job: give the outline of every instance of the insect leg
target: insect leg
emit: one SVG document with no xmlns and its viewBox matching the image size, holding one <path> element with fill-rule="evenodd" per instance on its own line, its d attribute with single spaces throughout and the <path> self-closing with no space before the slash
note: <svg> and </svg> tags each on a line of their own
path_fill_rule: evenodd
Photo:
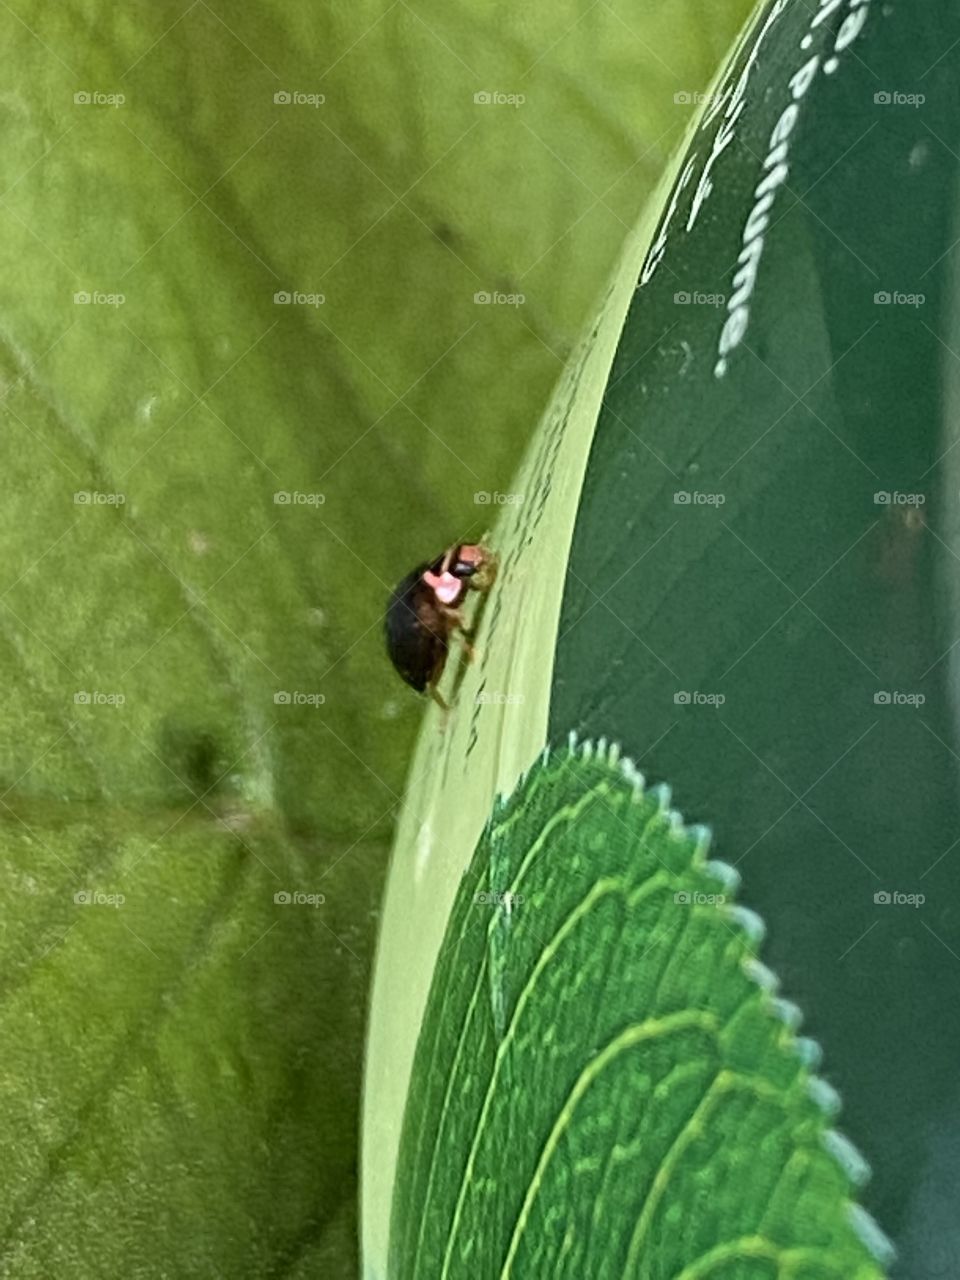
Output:
<svg viewBox="0 0 960 1280">
<path fill-rule="evenodd" d="M 450 706 L 440 693 L 435 681 L 431 681 L 428 686 L 428 691 L 429 695 L 445 713 L 449 713 Z"/>
</svg>

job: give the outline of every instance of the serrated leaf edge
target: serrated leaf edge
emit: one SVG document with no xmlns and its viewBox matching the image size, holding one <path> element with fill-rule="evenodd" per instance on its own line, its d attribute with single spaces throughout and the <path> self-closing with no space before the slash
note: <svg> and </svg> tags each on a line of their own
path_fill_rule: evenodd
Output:
<svg viewBox="0 0 960 1280">
<path fill-rule="evenodd" d="M 686 824 L 678 811 L 669 807 L 673 792 L 665 782 L 648 788 L 645 777 L 630 758 L 622 755 L 620 744 L 604 738 L 581 740 L 575 730 L 570 730 L 565 744 L 558 748 L 547 743 L 531 765 L 519 775 L 511 794 L 498 793 L 489 825 L 510 806 L 536 766 L 546 766 L 554 757 L 578 758 L 607 764 L 619 772 L 632 788 L 634 804 L 655 796 L 660 810 L 667 815 L 669 834 L 692 845 L 691 865 L 695 865 L 733 894 L 742 880 L 737 868 L 720 860 L 707 860 L 713 832 L 706 824 Z M 811 1074 L 807 1087 L 808 1096 L 828 1120 L 836 1117 L 842 1105 L 839 1093 L 826 1079 L 814 1074 L 823 1059 L 822 1048 L 816 1040 L 795 1035 L 802 1021 L 802 1012 L 798 1005 L 777 995 L 780 984 L 778 976 L 755 956 L 749 956 L 740 965 L 746 977 L 766 993 L 768 1013 L 783 1024 L 787 1038 L 786 1047 Z M 821 1134 L 821 1144 L 852 1189 L 862 1188 L 872 1175 L 869 1163 L 852 1141 L 832 1126 Z M 896 1249 L 872 1215 L 859 1203 L 851 1199 L 845 1205 L 845 1214 L 853 1232 L 880 1267 L 886 1269 L 896 1260 Z M 727 919 L 744 934 L 751 949 L 760 945 L 767 931 L 762 917 L 750 908 L 737 904 L 726 906 Z"/>
</svg>

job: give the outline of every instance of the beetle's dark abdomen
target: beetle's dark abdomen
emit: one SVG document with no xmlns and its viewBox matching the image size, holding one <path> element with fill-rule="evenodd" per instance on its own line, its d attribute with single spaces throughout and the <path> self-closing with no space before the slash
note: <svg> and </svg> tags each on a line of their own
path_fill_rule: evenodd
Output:
<svg viewBox="0 0 960 1280">
<path fill-rule="evenodd" d="M 434 593 L 422 580 L 422 574 L 432 566 L 423 564 L 406 576 L 392 593 L 385 617 L 385 634 L 387 650 L 395 667 L 404 680 L 419 692 L 423 692 L 443 664 L 447 651 L 443 620 L 438 614 Z"/>
</svg>

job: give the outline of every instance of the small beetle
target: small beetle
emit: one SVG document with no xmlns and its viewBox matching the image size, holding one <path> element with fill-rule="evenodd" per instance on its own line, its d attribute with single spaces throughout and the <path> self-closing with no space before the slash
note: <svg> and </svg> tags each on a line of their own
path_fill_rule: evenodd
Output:
<svg viewBox="0 0 960 1280">
<path fill-rule="evenodd" d="M 472 632 L 466 625 L 462 608 L 469 590 L 487 592 L 496 577 L 497 560 L 483 544 L 460 543 L 450 547 L 435 561 L 421 564 L 404 577 L 391 595 L 385 618 L 385 635 L 388 654 L 401 677 L 418 692 L 426 691 L 445 710 L 447 705 L 437 688 L 447 658 L 450 636 L 459 629 L 469 658 L 473 658 Z"/>
</svg>

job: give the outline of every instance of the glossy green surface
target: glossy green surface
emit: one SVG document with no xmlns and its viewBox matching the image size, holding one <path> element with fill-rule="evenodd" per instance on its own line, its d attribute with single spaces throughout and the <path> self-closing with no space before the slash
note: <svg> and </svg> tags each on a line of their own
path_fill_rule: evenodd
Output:
<svg viewBox="0 0 960 1280">
<path fill-rule="evenodd" d="M 0 973 L 0 1272 L 33 1277 L 355 1275 L 357 1131 L 363 1027 L 378 896 L 404 768 L 423 706 L 397 679 L 382 650 L 381 620 L 388 589 L 411 565 L 490 516 L 478 495 L 502 489 L 641 201 L 689 119 L 671 95 L 706 81 L 748 4 L 682 0 L 625 6 L 495 4 L 475 13 L 438 3 L 269 0 L 253 5 L 14 1 L 0 7 L 6 74 L 0 100 L 0 472 L 5 483 L 0 508 Z M 526 96 L 522 107 L 491 100 L 493 92 Z M 493 293 L 526 294 L 522 305 L 501 304 Z"/>
<path fill-rule="evenodd" d="M 653 780 L 669 779 L 686 817 L 707 822 L 744 879 L 743 898 L 766 918 L 772 936 L 767 957 L 826 1049 L 826 1075 L 844 1097 L 844 1127 L 874 1166 L 865 1201 L 900 1247 L 902 1277 L 931 1280 L 960 1271 L 956 1210 L 960 957 L 956 664 L 957 502 L 957 187 L 960 134 L 960 24 L 952 4 L 880 4 L 772 4 L 758 44 L 711 107 L 626 323 L 586 474 L 557 645 L 550 732 L 613 736 Z"/>
</svg>

